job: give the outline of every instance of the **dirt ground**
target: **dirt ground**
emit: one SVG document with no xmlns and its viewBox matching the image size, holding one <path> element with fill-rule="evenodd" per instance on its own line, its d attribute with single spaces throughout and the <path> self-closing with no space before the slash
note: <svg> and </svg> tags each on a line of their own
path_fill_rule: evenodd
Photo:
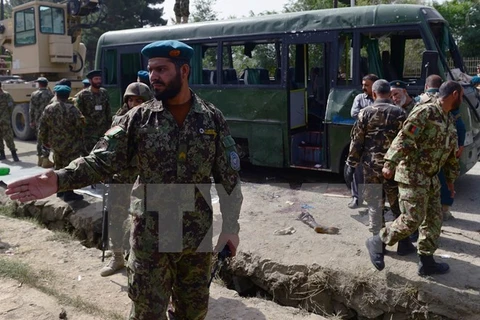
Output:
<svg viewBox="0 0 480 320">
<path fill-rule="evenodd" d="M 313 183 L 304 183 L 299 191 L 292 189 L 290 184 L 274 183 L 279 180 L 270 176 L 261 183 L 243 182 L 244 203 L 240 219 L 241 228 L 239 254 L 233 265 L 261 286 L 284 295 L 274 297 L 277 301 L 292 302 L 284 291 L 276 291 L 279 287 L 296 282 L 296 288 L 300 288 L 311 280 L 307 270 L 328 270 L 328 282 L 333 291 L 332 296 L 360 314 L 367 314 L 374 318 L 392 312 L 398 311 L 400 302 L 391 293 L 392 288 L 404 288 L 418 306 L 418 312 L 424 312 L 428 320 L 430 315 L 440 315 L 448 319 L 477 320 L 480 313 L 480 208 L 480 165 L 478 164 L 456 182 L 457 196 L 452 212 L 455 218 L 443 224 L 440 245 L 434 259 L 449 263 L 451 270 L 448 274 L 426 278 L 417 276 L 417 256 L 398 257 L 395 253 L 396 247 L 387 248 L 390 252 L 386 257 L 386 269 L 380 272 L 376 271 L 370 263 L 364 243 L 369 234 L 366 225 L 365 207 L 353 210 L 347 208 L 349 197 L 346 187 L 320 175 L 312 174 Z M 5 261 L 15 261 L 29 266 L 35 275 L 32 279 L 21 274 L 12 278 L 28 279 L 23 283 L 7 278 L 0 281 L 0 319 L 57 319 L 62 307 L 66 310 L 69 319 L 122 319 L 129 310 L 129 302 L 125 292 L 126 278 L 122 273 L 104 279 L 98 273 L 102 265 L 98 250 L 83 247 L 77 242 L 28 222 L 0 216 L 0 241 L 6 244 L 0 251 L 0 272 L 5 266 Z M 211 297 L 209 319 L 323 319 L 319 316 L 302 313 L 297 309 L 277 306 L 274 302 L 254 298 L 242 299 L 235 292 L 214 284 Z M 296 219 L 302 211 L 308 211 L 321 225 L 337 227 L 340 233 L 333 235 L 316 233 L 309 227 Z M 358 287 L 358 283 L 371 285 L 379 291 L 367 296 L 364 289 Z M 215 226 L 219 227 L 221 217 L 215 204 Z M 325 314 L 339 314 L 337 309 L 325 310 Z M 343 299 L 342 295 L 350 294 L 349 299 Z"/>
</svg>

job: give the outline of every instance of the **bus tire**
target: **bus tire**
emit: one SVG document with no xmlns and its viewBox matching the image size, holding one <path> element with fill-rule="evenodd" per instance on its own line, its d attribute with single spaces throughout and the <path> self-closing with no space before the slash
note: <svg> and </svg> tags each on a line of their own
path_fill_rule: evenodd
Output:
<svg viewBox="0 0 480 320">
<path fill-rule="evenodd" d="M 30 127 L 29 110 L 29 104 L 19 104 L 14 107 L 11 118 L 12 122 L 12 128 L 15 135 L 18 139 L 23 140 L 31 140 L 35 138 L 35 131 Z"/>
</svg>

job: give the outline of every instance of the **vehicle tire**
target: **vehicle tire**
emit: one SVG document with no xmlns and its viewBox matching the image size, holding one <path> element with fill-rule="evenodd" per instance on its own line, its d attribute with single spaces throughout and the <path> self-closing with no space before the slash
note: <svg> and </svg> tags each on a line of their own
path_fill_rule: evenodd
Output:
<svg viewBox="0 0 480 320">
<path fill-rule="evenodd" d="M 19 104 L 14 107 L 12 114 L 12 127 L 15 135 L 18 139 L 23 140 L 31 140 L 35 138 L 35 131 L 30 127 L 29 110 L 29 104 Z"/>
</svg>

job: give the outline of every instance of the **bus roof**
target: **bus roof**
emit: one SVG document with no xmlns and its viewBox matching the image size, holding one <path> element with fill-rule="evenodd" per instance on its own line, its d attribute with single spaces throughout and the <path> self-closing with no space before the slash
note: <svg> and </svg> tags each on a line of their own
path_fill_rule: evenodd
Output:
<svg viewBox="0 0 480 320">
<path fill-rule="evenodd" d="M 347 29 L 385 25 L 416 23 L 431 19 L 444 21 L 441 15 L 432 7 L 417 5 L 378 5 L 376 6 L 362 6 L 288 13 L 260 16 L 229 20 L 223 20 L 167 26 L 162 26 L 112 31 L 104 33 L 99 40 L 99 45 L 106 46 L 124 44 L 146 43 L 164 39 L 189 40 L 211 39 L 234 36 L 290 33 L 297 31 Z"/>
</svg>

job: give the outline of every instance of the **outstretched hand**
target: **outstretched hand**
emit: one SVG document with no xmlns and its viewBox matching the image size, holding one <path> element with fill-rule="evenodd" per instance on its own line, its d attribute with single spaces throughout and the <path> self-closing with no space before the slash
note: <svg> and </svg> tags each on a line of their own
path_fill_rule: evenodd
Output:
<svg viewBox="0 0 480 320">
<path fill-rule="evenodd" d="M 50 170 L 44 173 L 15 181 L 8 184 L 5 193 L 7 195 L 13 200 L 18 200 L 21 202 L 25 202 L 45 198 L 57 192 L 58 186 L 57 176 L 53 170 Z"/>
</svg>

